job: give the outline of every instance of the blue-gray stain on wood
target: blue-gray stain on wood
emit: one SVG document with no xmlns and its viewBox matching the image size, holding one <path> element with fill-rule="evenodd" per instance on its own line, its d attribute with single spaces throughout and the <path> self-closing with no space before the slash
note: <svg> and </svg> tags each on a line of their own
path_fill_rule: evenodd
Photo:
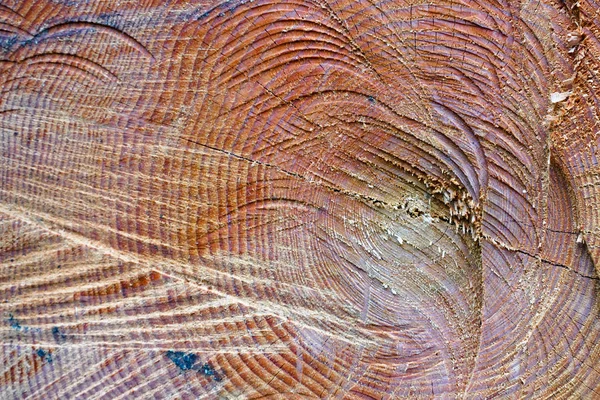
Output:
<svg viewBox="0 0 600 400">
<path fill-rule="evenodd" d="M 12 313 L 8 315 L 7 323 L 8 322 L 10 326 L 10 327 L 16 331 L 27 333 L 41 333 L 43 329 L 39 328 L 33 328 L 26 326 L 22 325 L 18 319 L 14 317 Z"/>
<path fill-rule="evenodd" d="M 52 334 L 54 338 L 57 343 L 63 343 L 66 339 L 66 335 L 56 326 L 52 328 Z"/>
<path fill-rule="evenodd" d="M 197 355 L 192 353 L 187 353 L 179 351 L 167 351 L 166 356 L 177 366 L 183 371 L 190 370 L 194 367 L 193 366 L 197 359 Z"/>
<path fill-rule="evenodd" d="M 53 359 L 52 360 L 52 355 L 48 352 L 40 348 L 40 349 L 37 350 L 36 353 L 39 357 L 45 360 L 50 363 L 52 363 Z"/>
<path fill-rule="evenodd" d="M 172 351 L 170 350 L 166 352 L 166 356 L 182 371 L 187 371 L 192 370 L 202 374 L 207 377 L 211 378 L 219 383 L 222 379 L 218 373 L 209 363 L 205 363 L 201 365 L 195 365 L 198 360 L 198 356 L 193 353 L 186 353 L 182 351 Z"/>
<path fill-rule="evenodd" d="M 221 377 L 211 365 L 207 363 L 205 363 L 200 367 L 199 372 L 203 373 L 204 375 L 208 377 L 212 377 L 215 381 L 221 381 Z"/>
<path fill-rule="evenodd" d="M 9 314 L 9 316 L 8 321 L 11 327 L 12 328 L 19 331 L 23 328 L 22 327 L 19 322 L 19 321 L 14 318 L 13 314 Z"/>
</svg>

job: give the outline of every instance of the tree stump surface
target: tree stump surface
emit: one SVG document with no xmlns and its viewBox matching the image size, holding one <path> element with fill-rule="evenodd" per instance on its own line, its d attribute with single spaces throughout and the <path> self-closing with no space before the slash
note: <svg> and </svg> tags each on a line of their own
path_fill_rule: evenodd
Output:
<svg viewBox="0 0 600 400">
<path fill-rule="evenodd" d="M 196 1 L 2 0 L 0 6 L 0 333 L 0 398 L 5 399 L 217 399 L 300 398 L 369 399 L 600 398 L 600 302 L 598 298 L 600 246 L 600 154 L 600 4 L 592 0 L 530 0 L 280 1 L 266 0 Z"/>
</svg>

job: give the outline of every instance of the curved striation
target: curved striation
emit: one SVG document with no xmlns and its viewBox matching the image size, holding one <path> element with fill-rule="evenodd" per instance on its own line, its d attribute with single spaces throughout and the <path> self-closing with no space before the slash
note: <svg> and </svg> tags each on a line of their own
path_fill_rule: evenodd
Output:
<svg viewBox="0 0 600 400">
<path fill-rule="evenodd" d="M 0 392 L 5 397 L 58 398 L 261 398 L 590 398 L 599 392 L 600 316 L 597 288 L 597 63 L 599 23 L 594 2 L 502 2 L 291 1 L 256 0 L 194 3 L 172 2 L 6 2 L 0 8 L 0 160 L 0 289 L 2 304 L 3 365 Z"/>
</svg>

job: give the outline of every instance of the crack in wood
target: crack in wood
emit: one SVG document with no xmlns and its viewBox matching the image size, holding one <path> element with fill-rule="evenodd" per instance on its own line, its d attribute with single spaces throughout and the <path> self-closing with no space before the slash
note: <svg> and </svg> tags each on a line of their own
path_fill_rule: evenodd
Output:
<svg viewBox="0 0 600 400">
<path fill-rule="evenodd" d="M 584 278 L 595 280 L 600 280 L 600 277 L 595 276 L 591 276 L 583 274 L 576 270 L 564 264 L 558 263 L 544 258 L 539 254 L 535 254 L 527 251 L 523 249 L 513 247 L 509 245 L 502 243 L 496 239 L 486 235 L 482 237 L 490 243 L 500 248 L 526 255 L 537 260 L 541 262 L 567 270 L 576 274 Z"/>
</svg>

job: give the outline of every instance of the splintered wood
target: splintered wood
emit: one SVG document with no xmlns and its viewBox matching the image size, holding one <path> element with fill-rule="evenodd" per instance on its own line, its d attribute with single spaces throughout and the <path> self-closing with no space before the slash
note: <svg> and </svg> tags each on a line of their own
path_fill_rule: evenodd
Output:
<svg viewBox="0 0 600 400">
<path fill-rule="evenodd" d="M 583 398 L 600 398 L 600 312 L 598 267 L 600 258 L 599 76 L 600 64 L 600 5 L 591 0 L 478 1 L 472 0 L 306 1 L 0 0 L 0 399 L 222 399 Z"/>
</svg>

